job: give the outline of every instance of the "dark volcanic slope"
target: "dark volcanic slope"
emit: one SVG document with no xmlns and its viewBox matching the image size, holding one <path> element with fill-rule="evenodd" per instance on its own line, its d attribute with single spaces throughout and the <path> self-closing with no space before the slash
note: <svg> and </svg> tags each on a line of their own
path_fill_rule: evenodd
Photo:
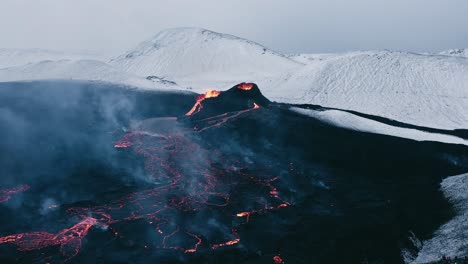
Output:
<svg viewBox="0 0 468 264">
<path fill-rule="evenodd" d="M 1 165 L 0 180 L 0 259 L 2 263 L 19 262 L 183 263 L 388 263 L 401 263 L 401 248 L 414 249 L 408 239 L 411 231 L 420 239 L 428 239 L 434 230 L 454 215 L 438 188 L 442 178 L 468 171 L 468 148 L 464 146 L 411 140 L 340 129 L 289 111 L 286 106 L 272 103 L 265 98 L 254 84 L 240 84 L 225 92 L 211 92 L 196 99 L 193 95 L 130 90 L 97 83 L 35 83 L 0 84 L 0 127 Z"/>
</svg>

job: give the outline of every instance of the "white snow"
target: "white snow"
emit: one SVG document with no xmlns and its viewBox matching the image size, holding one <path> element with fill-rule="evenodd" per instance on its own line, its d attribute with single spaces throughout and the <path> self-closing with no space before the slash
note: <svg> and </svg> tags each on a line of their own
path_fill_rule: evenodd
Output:
<svg viewBox="0 0 468 264">
<path fill-rule="evenodd" d="M 244 81 L 255 81 L 274 77 L 281 73 L 296 69 L 304 65 L 282 55 L 274 52 L 256 43 L 230 35 L 218 33 L 203 29 L 195 28 L 178 28 L 163 31 L 152 38 L 142 43 L 134 49 L 114 59 L 109 63 L 121 69 L 144 77 L 154 75 L 174 80 L 186 86 L 208 85 L 218 83 L 238 83 Z M 207 86 L 198 88 L 204 90 Z"/>
<path fill-rule="evenodd" d="M 64 52 L 48 50 L 40 49 L 0 49 L 0 69 L 11 67 L 19 66 L 27 64 L 31 64 L 36 63 L 47 60 L 63 60 L 67 59 L 71 60 L 88 59 L 92 59 L 103 60 L 107 57 L 87 52 Z"/>
<path fill-rule="evenodd" d="M 292 107 L 291 110 L 301 114 L 309 116 L 334 126 L 364 132 L 388 135 L 420 141 L 434 141 L 446 143 L 468 145 L 468 141 L 458 137 L 454 136 L 427 132 L 414 129 L 397 127 L 362 117 L 344 111 L 336 110 L 327 110 L 321 111 Z"/>
<path fill-rule="evenodd" d="M 104 62 L 93 60 L 66 60 L 52 61 L 48 60 L 21 66 L 0 69 L 0 82 L 27 80 L 87 80 L 100 81 L 120 84 L 124 84 L 141 88 L 152 89 L 183 89 L 178 86 L 164 83 L 157 80 L 152 81 L 124 72 L 118 70 L 109 65 Z"/>
<path fill-rule="evenodd" d="M 450 50 L 444 51 L 439 53 L 440 55 L 453 56 L 468 58 L 468 49 L 452 49 Z"/>
<path fill-rule="evenodd" d="M 456 176 L 448 177 L 442 182 L 441 187 L 445 195 L 455 206 L 458 212 L 457 216 L 441 227 L 435 232 L 435 236 L 431 239 L 423 242 L 423 246 L 415 260 L 412 263 L 416 264 L 433 262 L 439 260 L 444 256 L 453 258 L 456 257 L 468 257 L 468 173 Z"/>
<path fill-rule="evenodd" d="M 285 74 L 279 78 L 261 86 L 264 93 L 269 99 L 286 102 L 318 104 L 324 106 L 352 110 L 385 117 L 403 122 L 424 126 L 447 129 L 468 128 L 468 60 L 463 58 L 440 56 L 423 55 L 399 52 L 378 51 L 348 53 L 332 56 L 318 57 L 322 59 L 309 59 L 308 65 L 297 71 Z"/>
</svg>

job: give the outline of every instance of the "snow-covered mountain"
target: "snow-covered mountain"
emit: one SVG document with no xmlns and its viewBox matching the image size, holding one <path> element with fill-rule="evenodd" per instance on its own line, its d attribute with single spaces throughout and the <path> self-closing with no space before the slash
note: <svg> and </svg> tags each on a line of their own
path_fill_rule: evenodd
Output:
<svg viewBox="0 0 468 264">
<path fill-rule="evenodd" d="M 0 69 L 0 82 L 27 80 L 48 80 L 52 79 L 61 80 L 89 80 L 123 84 L 149 89 L 182 89 L 175 84 L 158 79 L 149 80 L 118 70 L 104 62 L 93 60 L 61 60 L 55 61 L 48 60 L 40 62 L 2 69 Z"/>
<path fill-rule="evenodd" d="M 382 116 L 400 121 L 417 125 L 449 129 L 468 128 L 468 60 L 464 58 L 384 51 L 370 51 L 368 52 L 356 52 L 333 55 L 300 55 L 301 62 L 308 62 L 307 66 L 293 72 L 287 72 L 275 80 L 267 80 L 260 83 L 265 95 L 271 99 L 284 102 L 295 103 L 306 103 L 353 110 L 365 113 Z"/>
<path fill-rule="evenodd" d="M 40 49 L 0 49 L 0 69 L 10 67 L 20 66 L 22 65 L 36 63 L 46 60 L 54 60 L 52 61 L 70 59 L 68 60 L 89 59 L 93 59 L 104 60 L 106 57 L 89 53 L 71 53 Z"/>
<path fill-rule="evenodd" d="M 110 63 L 120 69 L 145 77 L 154 75 L 171 79 L 177 79 L 179 83 L 183 83 L 187 86 L 197 86 L 197 83 L 232 82 L 237 83 L 241 81 L 255 81 L 274 77 L 281 73 L 300 68 L 302 64 L 270 50 L 256 43 L 233 36 L 214 32 L 208 30 L 196 28 L 179 28 L 162 31 L 154 37 L 142 43 L 134 49 L 114 59 Z"/>
<path fill-rule="evenodd" d="M 323 110 L 319 111 L 294 107 L 292 107 L 291 110 L 304 115 L 314 118 L 330 125 L 352 130 L 377 134 L 382 134 L 421 141 L 433 141 L 454 144 L 459 144 L 468 145 L 468 140 L 456 136 L 429 132 L 411 128 L 407 128 L 395 126 L 359 116 L 345 111 L 335 110 Z"/>
</svg>

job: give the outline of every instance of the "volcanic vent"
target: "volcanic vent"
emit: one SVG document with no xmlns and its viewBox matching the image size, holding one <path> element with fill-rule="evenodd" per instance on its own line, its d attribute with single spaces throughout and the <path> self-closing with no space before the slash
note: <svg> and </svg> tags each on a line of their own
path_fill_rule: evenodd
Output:
<svg viewBox="0 0 468 264">
<path fill-rule="evenodd" d="M 197 120 L 225 113 L 247 110 L 248 109 L 254 109 L 267 106 L 271 103 L 267 98 L 263 96 L 256 84 L 252 83 L 241 83 L 224 92 L 213 90 L 209 90 L 204 94 L 199 96 L 194 106 L 186 115 L 191 117 L 191 119 L 197 119 Z"/>
<path fill-rule="evenodd" d="M 204 94 L 200 95 L 197 99 L 193 107 L 185 114 L 187 118 L 182 118 L 179 120 L 191 122 L 195 130 L 201 131 L 214 126 L 219 126 L 227 122 L 227 121 L 244 113 L 264 107 L 268 107 L 271 103 L 267 98 L 263 96 L 256 84 L 252 83 L 241 83 L 236 85 L 228 90 L 223 92 L 215 90 L 209 90 Z"/>
</svg>

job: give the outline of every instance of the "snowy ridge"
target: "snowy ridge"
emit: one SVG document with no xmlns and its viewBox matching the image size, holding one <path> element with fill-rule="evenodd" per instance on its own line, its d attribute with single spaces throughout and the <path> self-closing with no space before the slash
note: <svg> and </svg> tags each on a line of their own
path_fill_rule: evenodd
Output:
<svg viewBox="0 0 468 264">
<path fill-rule="evenodd" d="M 447 178 L 442 182 L 441 187 L 446 197 L 454 204 L 458 211 L 458 215 L 447 223 L 440 227 L 433 238 L 423 242 L 423 246 L 415 260 L 411 263 L 417 264 L 428 263 L 440 260 L 443 256 L 452 258 L 457 257 L 468 257 L 468 181 L 468 174 L 461 174 L 463 175 L 454 176 Z"/>
<path fill-rule="evenodd" d="M 157 80 L 152 81 L 120 71 L 103 62 L 94 60 L 66 60 L 52 61 L 48 60 L 36 63 L 2 69 L 0 69 L 0 82 L 4 82 L 26 80 L 51 80 L 55 79 L 60 80 L 86 80 L 101 81 L 105 82 L 123 84 L 149 89 L 183 89 L 175 85 Z"/>
<path fill-rule="evenodd" d="M 442 55 L 451 56 L 452 56 L 468 58 L 468 49 L 452 49 L 450 50 L 444 51 L 438 54 Z"/>
<path fill-rule="evenodd" d="M 378 51 L 368 51 L 322 56 L 317 59 L 308 59 L 308 65 L 295 72 L 286 73 L 275 80 L 260 82 L 260 87 L 264 87 L 264 94 L 271 99 L 283 102 L 317 104 L 324 106 L 351 110 L 385 117 L 407 123 L 423 126 L 447 129 L 468 128 L 468 59 L 452 57 L 424 55 L 400 52 Z"/>
<path fill-rule="evenodd" d="M 300 62 L 304 64 L 309 64 L 317 61 L 321 61 L 325 60 L 329 58 L 335 57 L 339 54 L 327 53 L 323 53 L 321 54 L 297 54 L 289 55 L 288 57 L 293 60 Z"/>
<path fill-rule="evenodd" d="M 292 107 L 291 110 L 298 113 L 309 116 L 334 126 L 364 132 L 387 135 L 421 141 L 433 141 L 454 144 L 459 144 L 468 145 L 468 141 L 455 136 L 422 131 L 415 129 L 405 128 L 389 125 L 376 121 L 358 116 L 344 111 L 336 110 L 331 110 L 319 111 L 294 107 Z"/>
<path fill-rule="evenodd" d="M 47 60 L 62 60 L 67 59 L 71 60 L 88 59 L 96 59 L 100 60 L 105 58 L 94 54 L 86 53 L 68 53 L 56 51 L 47 50 L 39 49 L 0 49 L 0 69 L 36 63 Z"/>
<path fill-rule="evenodd" d="M 302 64 L 270 50 L 256 43 L 230 35 L 218 33 L 203 29 L 195 28 L 179 28 L 162 31 L 153 38 L 142 43 L 134 49 L 114 59 L 109 63 L 121 69 L 144 77 L 154 75 L 171 79 L 186 80 L 189 85 L 192 80 L 219 81 L 227 81 L 231 80 L 237 83 L 241 80 L 246 81 L 272 77 L 280 73 L 294 69 L 302 65 Z"/>
</svg>

